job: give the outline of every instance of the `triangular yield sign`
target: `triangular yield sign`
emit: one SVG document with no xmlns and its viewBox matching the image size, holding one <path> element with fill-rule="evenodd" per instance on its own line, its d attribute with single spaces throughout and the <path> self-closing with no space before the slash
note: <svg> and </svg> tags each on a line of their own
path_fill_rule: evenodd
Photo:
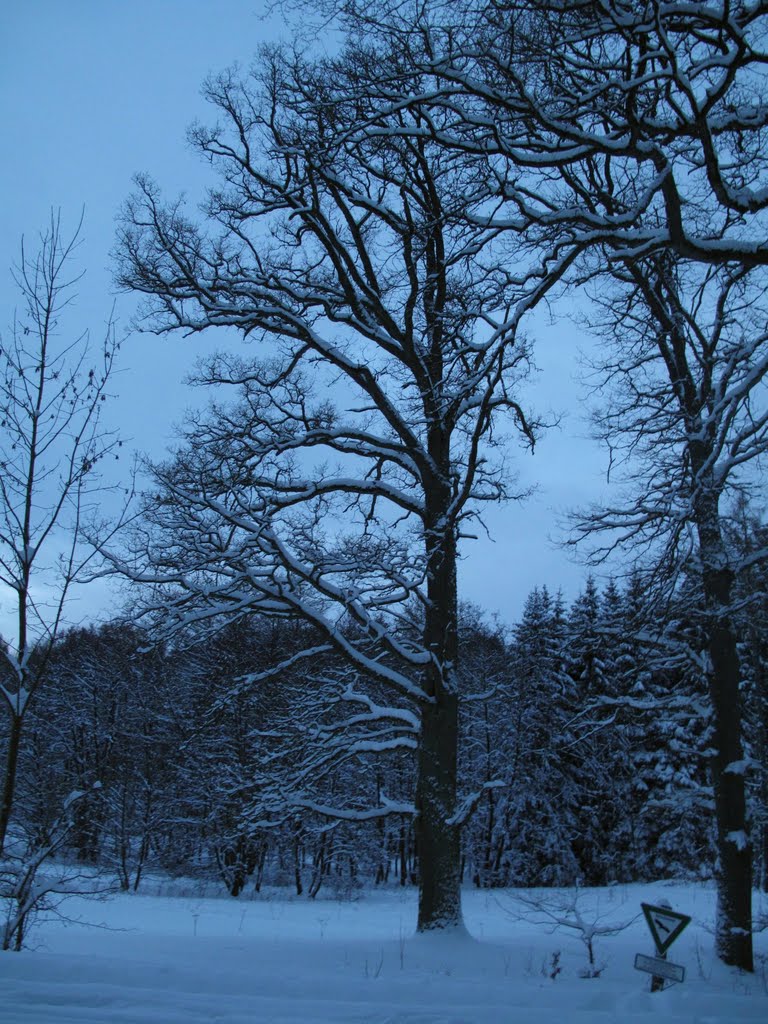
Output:
<svg viewBox="0 0 768 1024">
<path fill-rule="evenodd" d="M 691 920 L 690 916 L 674 911 L 669 908 L 656 906 L 642 903 L 641 906 L 659 955 L 665 954 L 668 949 L 679 936 Z"/>
</svg>

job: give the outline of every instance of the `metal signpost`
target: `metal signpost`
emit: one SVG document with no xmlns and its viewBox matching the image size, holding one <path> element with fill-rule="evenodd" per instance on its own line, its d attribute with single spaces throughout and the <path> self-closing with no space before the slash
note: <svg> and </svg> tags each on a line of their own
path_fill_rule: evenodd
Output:
<svg viewBox="0 0 768 1024">
<path fill-rule="evenodd" d="M 663 990 L 665 981 L 682 982 L 685 976 L 685 969 L 680 965 L 667 962 L 666 955 L 668 949 L 691 921 L 691 917 L 672 910 L 670 906 L 658 906 L 642 903 L 641 906 L 657 951 L 657 957 L 651 957 L 640 954 L 636 954 L 634 968 L 652 974 L 651 992 Z"/>
</svg>

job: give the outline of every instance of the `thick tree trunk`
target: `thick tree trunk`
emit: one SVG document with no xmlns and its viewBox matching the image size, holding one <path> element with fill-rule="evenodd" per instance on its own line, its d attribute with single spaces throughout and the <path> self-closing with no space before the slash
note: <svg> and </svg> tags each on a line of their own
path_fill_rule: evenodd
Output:
<svg viewBox="0 0 768 1024">
<path fill-rule="evenodd" d="M 716 953 L 724 963 L 749 971 L 753 970 L 751 894 L 752 888 L 752 851 L 746 805 L 740 686 L 741 676 L 736 634 L 733 624 L 731 608 L 733 574 L 727 560 L 716 509 L 710 508 L 703 511 L 698 524 L 703 586 L 706 604 L 708 649 L 711 663 L 709 678 L 713 717 L 713 741 L 712 776 L 715 802 L 718 863 L 717 868 L 717 888 Z"/>
<path fill-rule="evenodd" d="M 419 849 L 419 884 L 418 931 L 462 927 L 460 835 L 459 829 L 448 822 L 455 810 L 458 724 L 458 700 L 456 695 L 443 693 L 436 704 L 426 706 L 422 714 L 422 739 L 419 753 L 417 794 Z"/>
<path fill-rule="evenodd" d="M 455 684 L 455 673 L 458 648 L 458 610 L 456 572 L 457 551 L 454 528 L 445 521 L 451 498 L 449 484 L 443 483 L 427 495 L 428 521 L 428 605 L 425 618 L 425 645 L 434 658 L 425 671 L 425 689 L 431 701 L 422 707 L 417 789 L 419 873 L 418 931 L 463 928 L 461 905 L 461 866 L 460 827 L 450 822 L 456 810 L 458 734 L 458 697 Z M 444 465 L 449 465 L 448 453 L 443 449 Z M 444 482 L 450 478 L 446 471 Z"/>
</svg>

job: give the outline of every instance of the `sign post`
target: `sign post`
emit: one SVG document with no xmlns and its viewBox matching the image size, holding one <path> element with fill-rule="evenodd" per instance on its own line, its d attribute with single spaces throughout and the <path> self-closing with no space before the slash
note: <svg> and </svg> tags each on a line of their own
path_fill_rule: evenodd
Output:
<svg viewBox="0 0 768 1024">
<path fill-rule="evenodd" d="M 683 966 L 667 962 L 666 955 L 669 948 L 691 921 L 691 917 L 672 910 L 669 904 L 658 906 L 642 903 L 641 906 L 657 951 L 657 957 L 649 957 L 642 954 L 636 954 L 634 968 L 652 974 L 651 992 L 663 990 L 665 981 L 680 982 L 684 981 L 685 971 Z"/>
</svg>

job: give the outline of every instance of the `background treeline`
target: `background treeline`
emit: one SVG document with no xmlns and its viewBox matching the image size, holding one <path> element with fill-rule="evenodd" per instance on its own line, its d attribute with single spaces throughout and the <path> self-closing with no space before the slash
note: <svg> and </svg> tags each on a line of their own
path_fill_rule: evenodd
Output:
<svg viewBox="0 0 768 1024">
<path fill-rule="evenodd" d="M 370 883 L 412 884 L 418 877 L 419 853 L 407 800 L 414 790 L 415 712 L 389 707 L 376 687 L 329 654 L 272 675 L 269 668 L 312 643 L 306 624 L 251 615 L 228 625 L 202 643 L 160 648 L 135 626 L 117 621 L 70 631 L 57 643 L 22 740 L 15 829 L 44 837 L 71 792 L 90 794 L 77 802 L 64 856 L 117 873 L 122 888 L 138 888 L 146 869 L 220 877 L 234 896 L 249 886 L 286 885 L 313 897 L 323 885 L 343 895 Z M 544 586 L 528 595 L 521 621 L 511 628 L 490 624 L 475 606 L 462 608 L 460 673 L 464 695 L 459 773 L 468 816 L 463 832 L 463 880 L 481 886 L 591 884 L 710 873 L 714 862 L 707 664 L 698 624 L 700 597 L 693 582 L 684 582 L 648 616 L 648 583 L 637 578 L 599 588 L 591 577 L 572 605 Z M 757 881 L 768 887 L 768 605 L 765 568 L 751 568 L 739 580 L 739 616 L 747 758 L 732 770 L 747 772 Z M 732 538 L 745 554 L 765 544 L 765 527 L 746 517 Z M 369 808 L 385 806 L 392 812 L 371 817 Z"/>
</svg>

